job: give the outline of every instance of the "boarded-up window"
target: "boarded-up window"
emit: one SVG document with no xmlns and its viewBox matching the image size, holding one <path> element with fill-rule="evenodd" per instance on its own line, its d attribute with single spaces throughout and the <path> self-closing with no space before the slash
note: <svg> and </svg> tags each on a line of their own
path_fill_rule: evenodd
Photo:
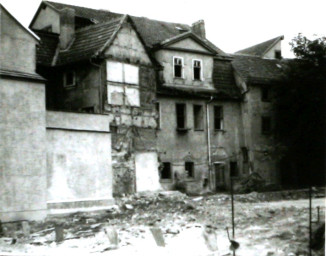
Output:
<svg viewBox="0 0 326 256">
<path fill-rule="evenodd" d="M 203 116 L 203 109 L 202 105 L 193 105 L 194 122 L 194 130 L 203 130 L 204 125 Z"/>
<path fill-rule="evenodd" d="M 185 169 L 187 178 L 194 178 L 195 176 L 194 163 L 192 162 L 185 162 Z"/>
<path fill-rule="evenodd" d="M 214 129 L 217 130 L 222 130 L 223 128 L 223 107 L 221 106 L 214 106 Z"/>
<path fill-rule="evenodd" d="M 177 78 L 183 78 L 183 58 L 179 57 L 173 57 L 173 61 L 174 73 L 174 77 Z"/>
<path fill-rule="evenodd" d="M 140 101 L 139 90 L 138 86 L 139 80 L 139 68 L 134 65 L 117 62 L 111 61 L 107 61 L 107 65 L 108 97 L 108 104 L 120 105 L 135 106 L 140 106 Z"/>
<path fill-rule="evenodd" d="M 184 104 L 176 104 L 176 112 L 177 124 L 177 128 L 180 129 L 185 129 L 186 127 L 186 105 Z"/>
</svg>

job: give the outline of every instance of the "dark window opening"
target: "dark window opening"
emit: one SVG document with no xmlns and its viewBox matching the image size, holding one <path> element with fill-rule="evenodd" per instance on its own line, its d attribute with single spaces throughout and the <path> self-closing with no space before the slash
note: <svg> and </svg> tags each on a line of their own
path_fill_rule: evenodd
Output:
<svg viewBox="0 0 326 256">
<path fill-rule="evenodd" d="M 215 174 L 216 188 L 220 189 L 225 187 L 225 165 L 220 163 L 216 163 L 214 164 Z"/>
<path fill-rule="evenodd" d="M 194 60 L 193 67 L 194 80 L 201 80 L 201 61 L 197 60 Z"/>
<path fill-rule="evenodd" d="M 275 50 L 274 54 L 275 52 L 275 58 L 277 59 L 281 59 L 282 57 L 281 50 Z"/>
<path fill-rule="evenodd" d="M 220 106 L 214 106 L 214 129 L 217 130 L 222 130 L 223 128 L 223 108 Z"/>
<path fill-rule="evenodd" d="M 193 105 L 194 122 L 194 129 L 197 130 L 203 130 L 203 123 L 204 125 L 203 118 L 203 107 L 200 105 Z"/>
<path fill-rule="evenodd" d="M 266 87 L 262 87 L 261 90 L 261 100 L 264 101 L 270 101 L 270 95 L 271 97 L 270 92 L 270 88 Z"/>
<path fill-rule="evenodd" d="M 65 87 L 74 86 L 75 84 L 75 73 L 73 72 L 66 72 L 64 75 L 64 85 Z"/>
<path fill-rule="evenodd" d="M 185 162 L 185 169 L 187 178 L 193 178 L 195 177 L 194 168 L 194 163 L 192 162 Z"/>
<path fill-rule="evenodd" d="M 171 163 L 169 162 L 163 162 L 162 164 L 162 168 L 160 172 L 160 178 L 163 179 L 171 179 L 172 177 L 171 167 Z"/>
<path fill-rule="evenodd" d="M 242 152 L 243 160 L 244 163 L 248 163 L 249 161 L 248 148 L 247 147 L 243 147 L 241 148 Z"/>
<path fill-rule="evenodd" d="M 185 129 L 186 127 L 186 105 L 184 104 L 176 104 L 176 108 L 177 124 L 177 128 L 180 129 Z"/>
<path fill-rule="evenodd" d="M 238 175 L 238 171 L 237 162 L 233 161 L 231 162 L 230 163 L 230 176 L 233 177 L 237 177 Z"/>
<path fill-rule="evenodd" d="M 262 133 L 265 134 L 269 134 L 271 131 L 271 117 L 262 117 L 262 127 L 261 125 Z"/>
<path fill-rule="evenodd" d="M 183 77 L 182 72 L 182 65 L 183 67 L 182 59 L 180 58 L 174 58 L 174 77 L 178 78 L 182 78 Z"/>
<path fill-rule="evenodd" d="M 157 102 L 156 101 L 155 106 L 157 113 L 157 129 L 160 129 L 161 127 L 161 119 L 160 121 L 161 117 L 160 108 L 160 104 L 161 103 Z"/>
<path fill-rule="evenodd" d="M 88 113 L 95 113 L 95 109 L 93 105 L 92 107 L 87 107 L 81 108 L 81 112 Z"/>
</svg>

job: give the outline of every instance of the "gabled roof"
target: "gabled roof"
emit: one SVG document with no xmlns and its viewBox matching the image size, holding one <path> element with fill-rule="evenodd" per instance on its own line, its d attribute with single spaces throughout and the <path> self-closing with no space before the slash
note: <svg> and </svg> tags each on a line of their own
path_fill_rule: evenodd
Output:
<svg viewBox="0 0 326 256">
<path fill-rule="evenodd" d="M 284 36 L 279 36 L 275 38 L 274 38 L 256 45 L 244 49 L 236 52 L 236 54 L 247 55 L 262 57 L 263 57 L 265 53 L 278 43 L 280 41 L 284 39 Z"/>
<path fill-rule="evenodd" d="M 75 38 L 70 47 L 66 50 L 60 51 L 55 65 L 61 65 L 82 60 L 89 59 L 94 56 L 100 53 L 108 45 L 111 40 L 113 40 L 116 33 L 120 27 L 125 18 L 119 18 L 111 21 L 90 26 L 77 30 L 75 34 Z"/>
<path fill-rule="evenodd" d="M 7 9 L 0 3 L 0 9 L 4 10 L 7 14 L 9 16 L 10 16 L 15 23 L 29 34 L 38 42 L 40 39 L 35 33 L 28 28 L 21 24 Z"/>
<path fill-rule="evenodd" d="M 283 77 L 283 69 L 285 64 L 284 61 L 273 59 L 265 59 L 258 57 L 252 56 L 248 56 L 234 55 L 233 58 L 232 65 L 237 74 L 247 83 L 256 84 L 271 84 L 282 81 Z"/>
</svg>

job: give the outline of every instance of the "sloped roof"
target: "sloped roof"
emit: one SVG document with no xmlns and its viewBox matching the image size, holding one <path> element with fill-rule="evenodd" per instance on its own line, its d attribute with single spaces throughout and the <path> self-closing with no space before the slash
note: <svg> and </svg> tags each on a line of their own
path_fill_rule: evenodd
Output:
<svg viewBox="0 0 326 256">
<path fill-rule="evenodd" d="M 161 85 L 158 86 L 157 93 L 160 95 L 165 95 L 171 97 L 171 96 L 178 97 L 201 98 L 209 99 L 212 97 L 219 100 L 237 100 L 241 99 L 241 95 L 240 90 L 236 85 L 233 74 L 233 69 L 230 60 L 214 59 L 213 76 L 213 82 L 215 90 L 210 90 L 198 88 L 187 88 L 173 87 Z"/>
<path fill-rule="evenodd" d="M 232 65 L 235 70 L 242 78 L 245 82 L 255 84 L 269 84 L 281 81 L 283 78 L 283 69 L 285 64 L 284 61 L 273 59 L 264 59 L 259 57 L 249 56 L 234 55 L 233 58 Z"/>
<path fill-rule="evenodd" d="M 90 26 L 77 30 L 75 34 L 75 38 L 72 44 L 68 50 L 60 51 L 56 63 L 58 65 L 60 65 L 87 59 L 91 58 L 93 56 L 102 49 L 111 38 L 118 29 L 120 27 L 122 19 L 117 19 L 111 21 Z"/>
<path fill-rule="evenodd" d="M 47 66 L 51 66 L 59 41 L 59 35 L 55 33 L 36 30 L 35 29 L 35 33 L 41 38 L 40 42 L 37 46 L 36 51 L 37 58 L 36 59 L 38 64 L 41 64 Z"/>
<path fill-rule="evenodd" d="M 263 57 L 265 53 L 275 45 L 275 44 L 284 39 L 284 36 L 279 36 L 275 38 L 269 40 L 244 49 L 236 52 L 236 54 L 247 55 L 249 55 Z"/>
</svg>

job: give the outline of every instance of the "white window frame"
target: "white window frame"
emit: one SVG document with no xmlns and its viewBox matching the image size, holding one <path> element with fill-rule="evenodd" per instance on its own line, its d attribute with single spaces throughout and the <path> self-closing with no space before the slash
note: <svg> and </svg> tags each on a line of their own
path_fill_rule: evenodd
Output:
<svg viewBox="0 0 326 256">
<path fill-rule="evenodd" d="M 64 71 L 63 80 L 63 86 L 64 88 L 68 88 L 75 87 L 76 85 L 76 73 L 73 71 L 66 71 L 65 73 Z M 72 73 L 73 77 L 73 81 L 72 84 L 67 84 L 67 75 L 68 73 Z"/>
<path fill-rule="evenodd" d="M 192 62 L 192 79 L 195 81 L 203 81 L 203 61 L 200 59 L 193 59 Z M 195 74 L 194 69 L 195 66 L 194 65 L 195 61 L 199 61 L 200 63 L 200 78 L 199 80 L 195 79 L 194 74 Z"/>
<path fill-rule="evenodd" d="M 173 61 L 172 65 L 173 69 L 173 78 L 185 79 L 184 78 L 184 58 L 179 56 L 173 56 Z M 182 62 L 181 67 L 181 77 L 176 77 L 175 74 L 175 67 L 174 69 L 175 65 L 174 66 L 175 62 L 175 59 L 181 59 Z"/>
</svg>

